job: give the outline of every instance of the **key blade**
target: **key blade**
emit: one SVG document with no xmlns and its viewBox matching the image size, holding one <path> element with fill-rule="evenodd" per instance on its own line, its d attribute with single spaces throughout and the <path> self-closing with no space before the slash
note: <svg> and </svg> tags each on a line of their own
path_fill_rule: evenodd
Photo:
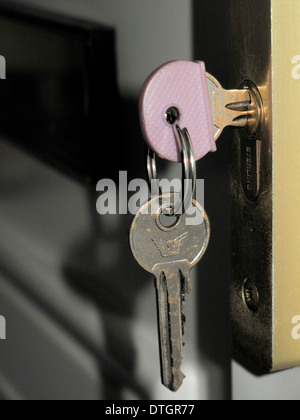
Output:
<svg viewBox="0 0 300 420">
<path fill-rule="evenodd" d="M 215 113 L 215 125 L 221 130 L 228 126 L 245 127 L 248 122 L 248 109 L 250 105 L 250 93 L 246 90 L 235 90 L 229 91 L 221 90 L 217 90 L 214 95 Z"/>
<path fill-rule="evenodd" d="M 160 346 L 161 360 L 162 382 L 168 389 L 174 392 L 178 391 L 182 384 L 185 377 L 181 370 L 182 358 L 183 336 L 183 327 L 184 323 L 182 315 L 182 281 L 180 272 L 175 270 L 174 264 L 172 270 L 166 269 L 156 277 L 157 281 L 158 325 L 159 323 Z"/>
<path fill-rule="evenodd" d="M 227 126 L 242 127 L 247 127 L 249 115 L 249 110 L 251 103 L 251 97 L 249 89 L 224 90 L 218 80 L 211 75 L 207 73 L 208 87 L 214 122 L 214 131 L 215 141 L 219 138 L 223 131 Z"/>
<path fill-rule="evenodd" d="M 162 381 L 163 385 L 170 389 L 172 384 L 172 363 L 171 358 L 170 339 L 170 335 L 168 326 L 169 322 L 168 307 L 168 303 L 167 284 L 166 279 L 163 273 L 159 273 L 156 278 L 157 307 L 158 317 L 159 337 L 160 347 L 161 373 Z"/>
</svg>

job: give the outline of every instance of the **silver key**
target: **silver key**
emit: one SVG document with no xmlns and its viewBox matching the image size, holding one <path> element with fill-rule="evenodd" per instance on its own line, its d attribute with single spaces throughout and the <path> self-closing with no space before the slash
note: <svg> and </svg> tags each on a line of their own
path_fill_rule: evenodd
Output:
<svg viewBox="0 0 300 420">
<path fill-rule="evenodd" d="M 249 124 L 249 120 L 253 117 L 253 112 L 257 109 L 258 105 L 255 101 L 250 89 L 246 88 L 245 89 L 227 90 L 223 89 L 221 85 L 215 77 L 207 73 L 207 80 L 211 106 L 212 108 L 214 124 L 214 129 L 215 141 L 219 138 L 223 131 L 228 126 L 245 127 Z"/>
<path fill-rule="evenodd" d="M 131 248 L 134 256 L 140 265 L 147 271 L 155 275 L 157 290 L 158 322 L 159 327 L 162 382 L 170 391 L 177 391 L 182 385 L 184 376 L 181 371 L 183 338 L 185 331 L 185 317 L 183 313 L 186 294 L 191 292 L 190 271 L 202 258 L 208 246 L 210 235 L 210 226 L 208 218 L 202 207 L 194 201 L 192 207 L 194 214 L 192 219 L 187 213 L 177 217 L 171 226 L 167 227 L 162 219 L 162 212 L 168 208 L 173 208 L 179 196 L 178 194 L 167 194 L 150 200 L 139 212 L 132 223 L 130 235 Z M 188 224 L 197 221 L 196 225 Z"/>
</svg>

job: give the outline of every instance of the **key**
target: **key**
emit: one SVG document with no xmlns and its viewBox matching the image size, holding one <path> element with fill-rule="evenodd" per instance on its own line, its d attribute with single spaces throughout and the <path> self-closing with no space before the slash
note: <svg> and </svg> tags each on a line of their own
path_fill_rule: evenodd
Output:
<svg viewBox="0 0 300 420">
<path fill-rule="evenodd" d="M 249 89 L 224 90 L 221 85 L 215 77 L 214 77 L 208 73 L 206 75 L 207 79 L 210 102 L 213 115 L 214 131 L 214 137 L 215 141 L 219 138 L 223 131 L 227 126 L 240 127 L 246 127 L 248 124 L 249 114 L 249 110 L 251 103 L 251 95 Z"/>
<path fill-rule="evenodd" d="M 157 300 L 162 382 L 168 389 L 175 392 L 180 388 L 183 382 L 184 376 L 181 370 L 183 339 L 185 332 L 185 317 L 183 313 L 186 295 L 192 291 L 190 276 L 191 270 L 202 258 L 207 248 L 210 237 L 210 225 L 207 215 L 201 206 L 194 200 L 192 206 L 193 218 L 185 213 L 171 220 L 171 226 L 167 225 L 162 219 L 163 212 L 167 209 L 174 208 L 176 200 L 180 198 L 178 194 L 167 194 L 153 199 L 143 206 L 133 221 L 130 234 L 130 242 L 133 255 L 143 268 L 154 275 L 156 279 Z"/>
<path fill-rule="evenodd" d="M 220 83 L 211 75 L 207 73 L 204 62 L 180 61 L 173 61 L 162 66 L 149 77 L 144 85 L 140 98 L 140 106 L 141 124 L 144 137 L 151 149 L 159 156 L 167 160 L 177 162 L 181 162 L 181 152 L 174 140 L 172 129 L 174 119 L 179 121 L 180 126 L 188 128 L 193 144 L 196 160 L 200 159 L 210 152 L 216 151 L 216 142 L 226 126 L 243 127 L 250 126 L 254 133 L 261 118 L 260 102 L 246 82 L 242 85 L 242 89 L 228 90 L 223 89 Z"/>
</svg>

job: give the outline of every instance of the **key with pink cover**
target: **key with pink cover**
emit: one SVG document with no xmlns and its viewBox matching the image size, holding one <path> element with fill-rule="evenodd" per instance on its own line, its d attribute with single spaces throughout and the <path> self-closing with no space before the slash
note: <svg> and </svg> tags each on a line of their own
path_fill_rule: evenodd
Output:
<svg viewBox="0 0 300 420">
<path fill-rule="evenodd" d="M 180 112 L 180 117 L 179 124 L 182 129 L 187 128 L 190 134 L 194 146 L 195 159 L 198 160 L 205 156 L 208 152 L 212 152 L 216 151 L 216 144 L 214 139 L 213 118 L 209 96 L 205 65 L 203 62 L 182 61 L 175 61 L 166 64 L 156 70 L 147 80 L 142 90 L 140 101 L 140 113 L 142 130 L 146 141 L 153 151 L 160 157 L 173 162 L 181 162 L 181 151 L 175 139 L 172 127 L 167 122 L 165 118 L 165 113 L 167 109 L 173 106 L 177 108 Z"/>
</svg>

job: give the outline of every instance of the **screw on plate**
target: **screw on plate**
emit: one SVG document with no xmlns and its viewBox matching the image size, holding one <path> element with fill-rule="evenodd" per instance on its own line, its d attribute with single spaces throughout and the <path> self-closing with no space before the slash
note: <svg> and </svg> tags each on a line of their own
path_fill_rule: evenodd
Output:
<svg viewBox="0 0 300 420">
<path fill-rule="evenodd" d="M 257 287 L 252 278 L 249 278 L 244 281 L 243 290 L 243 298 L 245 303 L 250 311 L 254 312 L 258 312 L 257 311 L 259 307 L 259 303 L 260 299 L 259 294 Z"/>
</svg>

